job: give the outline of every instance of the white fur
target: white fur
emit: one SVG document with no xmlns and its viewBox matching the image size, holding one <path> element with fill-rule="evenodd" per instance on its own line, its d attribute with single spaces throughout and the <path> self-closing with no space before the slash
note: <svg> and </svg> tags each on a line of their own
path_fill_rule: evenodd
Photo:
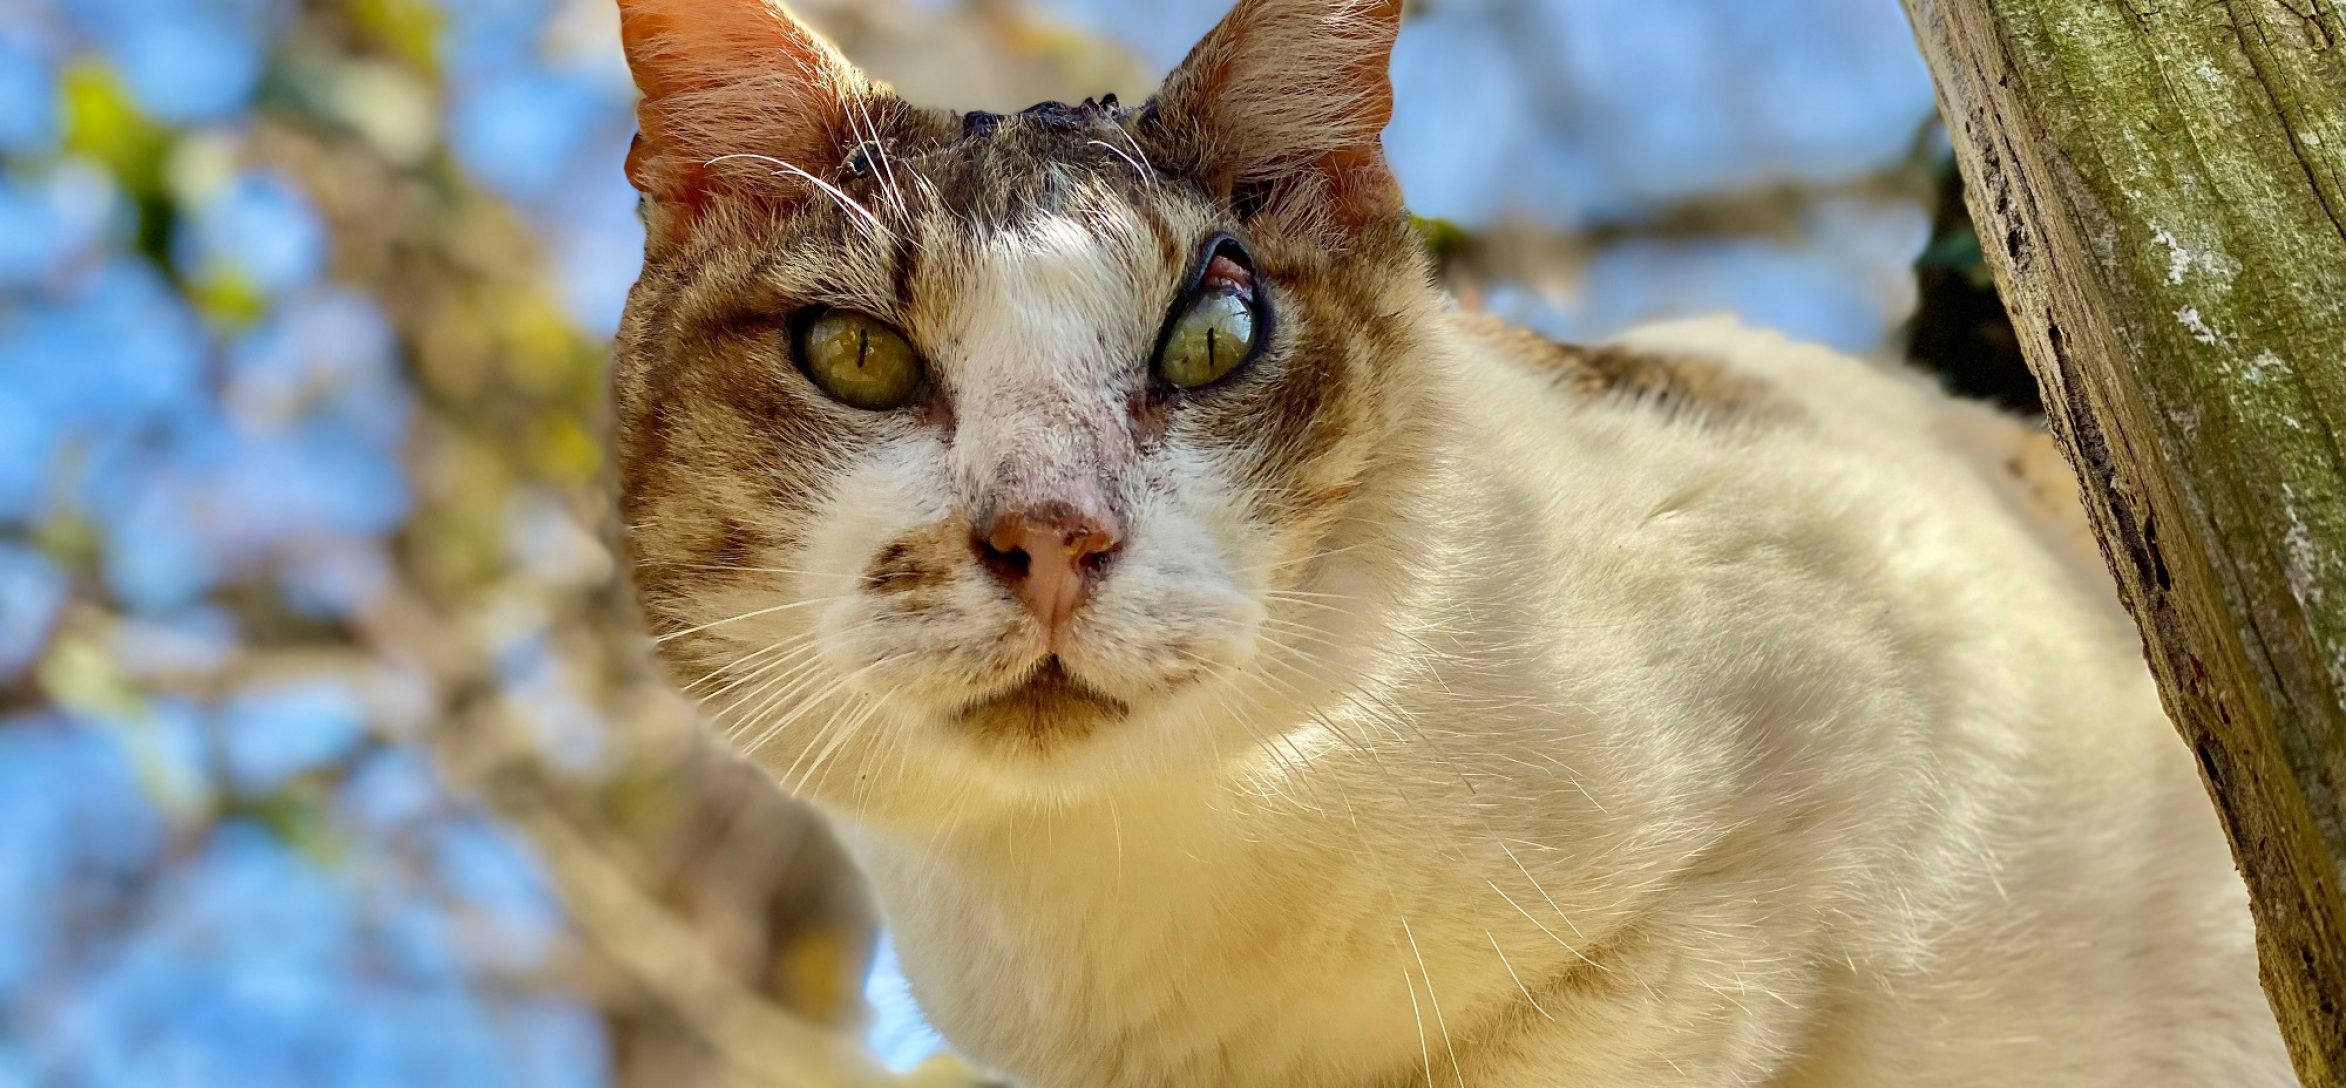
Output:
<svg viewBox="0 0 2346 1088">
<path fill-rule="evenodd" d="M 881 226 L 825 258 L 763 263 L 766 295 L 866 310 L 913 337 L 951 411 L 857 417 L 822 471 L 824 492 L 776 505 L 751 471 L 708 489 L 761 540 L 791 540 L 668 609 L 714 673 L 686 684 L 754 758 L 833 813 L 877 890 L 918 996 L 953 1043 L 1032 1088 L 1935 1088 L 2283 1088 L 2290 1076 L 2257 980 L 2245 895 L 2189 758 L 2162 716 L 2136 644 L 2095 570 L 2068 565 L 1974 455 L 1978 412 L 1860 362 L 1716 321 L 1648 330 L 1638 346 L 1720 361 L 1797 408 L 1756 423 L 1709 425 L 1578 393 L 1448 336 L 1423 283 L 1392 269 L 1368 312 L 1429 342 L 1407 358 L 1379 358 L 1375 403 L 1314 464 L 1371 468 L 1334 526 L 1281 521 L 1228 442 L 1150 430 L 1134 406 L 1157 329 L 1188 269 L 1109 188 L 1058 171 L 1036 217 L 1015 229 L 924 219 L 904 313 Z M 1220 181 L 1294 180 L 1259 215 L 1335 245 L 1339 222 L 1389 223 L 1397 195 L 1372 156 L 1391 103 L 1382 63 L 1403 7 L 1392 0 L 1247 0 L 1168 86 L 1162 112 Z M 702 184 L 704 166 L 808 175 L 861 83 L 828 48 L 765 2 L 693 29 L 665 2 L 631 9 L 630 53 L 647 83 L 645 185 Z M 1119 505 L 1127 543 L 1058 647 L 1066 673 L 1133 709 L 1088 734 L 974 737 L 959 711 L 1030 676 L 1048 641 L 967 549 L 969 526 L 1007 492 L 1048 498 L 1053 487 L 1094 487 Z M 1168 237 L 1206 239 L 1228 215 L 1169 185 L 1155 210 Z M 924 560 L 914 591 L 873 584 L 875 558 L 900 551 Z M 794 71 L 705 82 L 778 53 Z M 1280 324 L 1290 352 L 1314 314 L 1299 306 Z"/>
<path fill-rule="evenodd" d="M 1255 691 L 1154 717 L 1209 739 L 1229 730 L 1220 707 L 1277 706 L 1240 724 L 1265 743 L 1227 748 L 1214 765 L 1041 795 L 969 778 L 982 756 L 923 751 L 890 764 L 903 793 L 891 804 L 833 802 L 883 901 L 917 994 L 956 1045 L 1036 1087 L 1464 1085 L 1483 1088 L 1783 1085 L 2273 1086 L 2291 1083 L 2256 977 L 2244 894 L 2186 753 L 2164 721 L 2132 638 L 1992 492 L 1979 468 L 1930 439 L 1946 401 L 1856 361 L 1714 321 L 1645 331 L 1637 345 L 1717 359 L 1766 381 L 1805 410 L 1794 426 L 1699 428 L 1638 408 L 1573 401 L 1511 364 L 1459 355 L 1423 360 L 1462 409 L 1442 436 L 1440 481 L 1413 518 L 1416 577 L 1382 608 L 1327 620 L 1314 665 L 1246 667 Z M 1315 591 L 1366 599 L 1333 561 Z M 1140 752 L 1166 735 L 1086 741 L 1101 752 Z M 1316 715 L 1277 693 L 1339 690 Z"/>
</svg>

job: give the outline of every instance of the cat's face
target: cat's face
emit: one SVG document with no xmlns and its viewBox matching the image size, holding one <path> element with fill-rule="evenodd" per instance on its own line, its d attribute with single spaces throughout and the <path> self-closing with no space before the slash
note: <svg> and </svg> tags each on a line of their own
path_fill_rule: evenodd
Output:
<svg viewBox="0 0 2346 1088">
<path fill-rule="evenodd" d="M 648 196 L 653 242 L 621 335 L 616 386 L 623 515 L 639 593 L 670 674 L 762 764 L 834 803 L 913 808 L 940 771 L 1053 795 L 1232 758 L 1263 742 L 1248 723 L 1285 718 L 1342 684 L 1355 650 L 1341 634 L 1375 612 L 1375 583 L 1399 560 L 1379 523 L 1407 492 L 1420 379 L 1411 366 L 1435 301 L 1375 140 L 1390 110 L 1382 70 L 1399 4 L 1320 0 L 1247 0 L 1147 108 L 1047 106 L 1009 117 L 918 110 L 871 86 L 800 25 L 756 0 L 624 0 L 631 59 L 647 95 L 632 174 Z"/>
</svg>

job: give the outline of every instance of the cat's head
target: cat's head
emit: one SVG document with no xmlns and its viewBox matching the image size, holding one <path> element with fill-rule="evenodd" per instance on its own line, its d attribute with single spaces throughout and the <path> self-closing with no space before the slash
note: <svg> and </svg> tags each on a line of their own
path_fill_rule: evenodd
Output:
<svg viewBox="0 0 2346 1088">
<path fill-rule="evenodd" d="M 772 0 L 620 0 L 629 59 L 644 96 L 629 174 L 646 198 L 649 250 L 617 347 L 616 411 L 624 529 L 639 595 L 669 674 L 762 764 L 824 800 L 905 808 L 954 780 L 1051 795 L 1253 758 L 1264 723 L 1296 723 L 1349 682 L 1386 590 L 1412 560 L 1400 533 L 1422 452 L 1429 342 L 1439 303 L 1379 143 L 1392 106 L 1386 72 L 1402 0 L 1243 0 L 1145 106 L 1047 104 L 1010 116 L 916 108 L 875 84 Z"/>
</svg>

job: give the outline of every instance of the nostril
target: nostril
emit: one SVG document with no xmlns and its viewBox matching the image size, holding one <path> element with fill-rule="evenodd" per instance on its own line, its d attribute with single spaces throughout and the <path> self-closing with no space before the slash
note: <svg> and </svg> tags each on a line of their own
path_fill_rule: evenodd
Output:
<svg viewBox="0 0 2346 1088">
<path fill-rule="evenodd" d="M 1111 567 L 1123 544 L 1115 519 L 1102 513 L 1087 514 L 1063 502 L 1003 513 L 988 519 L 982 527 L 973 527 L 971 542 L 974 558 L 991 576 L 1022 596 L 1037 594 L 1053 613 L 1081 599 L 1090 584 Z"/>
<path fill-rule="evenodd" d="M 1120 553 L 1120 548 L 1112 546 L 1084 553 L 1079 561 L 1086 572 L 1096 575 L 1104 573 L 1112 564 Z"/>
<path fill-rule="evenodd" d="M 1111 565 L 1122 546 L 1121 529 L 1112 515 L 1100 510 L 1086 511 L 1064 501 L 1009 511 L 990 518 L 970 535 L 975 560 L 1041 623 L 1050 638 L 1056 640 Z"/>
<path fill-rule="evenodd" d="M 1000 546 L 983 537 L 970 537 L 969 542 L 978 554 L 978 562 L 1004 582 L 1017 582 L 1028 574 L 1028 568 L 1035 564 L 1035 559 L 1019 546 Z"/>
</svg>

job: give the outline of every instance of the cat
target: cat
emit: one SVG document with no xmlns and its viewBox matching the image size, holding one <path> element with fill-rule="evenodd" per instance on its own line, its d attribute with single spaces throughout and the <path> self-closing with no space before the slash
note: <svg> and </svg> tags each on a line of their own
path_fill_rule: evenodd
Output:
<svg viewBox="0 0 2346 1088">
<path fill-rule="evenodd" d="M 1718 319 L 1651 328 L 1599 349 L 1562 346 L 1455 309 L 1438 291 L 1380 144 L 1402 0 L 1241 0 L 1147 103 L 1045 104 L 1011 116 L 913 107 L 873 81 L 774 0 L 619 0 L 642 129 L 626 168 L 645 199 L 648 256 L 616 342 L 615 429 L 625 549 L 662 666 L 744 753 L 827 812 L 873 885 L 916 994 L 941 1033 L 972 1060 L 1032 1088 L 1660 1088 L 2039 1085 L 2280 1088 L 2292 1079 L 2258 980 L 2245 893 L 2189 756 L 2164 720 L 2138 646 L 2098 572 L 2071 565 L 1961 438 L 2021 429 L 1879 367 Z"/>
</svg>

